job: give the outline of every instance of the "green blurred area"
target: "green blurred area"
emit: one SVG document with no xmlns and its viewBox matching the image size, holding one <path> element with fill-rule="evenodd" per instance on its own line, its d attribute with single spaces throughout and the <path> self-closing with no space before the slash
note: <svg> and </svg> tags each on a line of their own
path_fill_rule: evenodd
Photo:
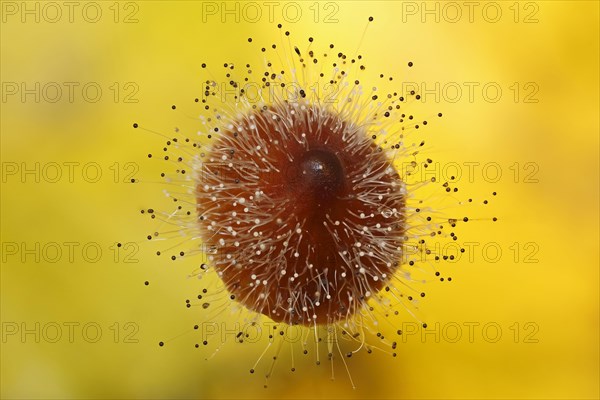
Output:
<svg viewBox="0 0 600 400">
<path fill-rule="evenodd" d="M 6 398 L 380 398 L 598 398 L 599 355 L 598 240 L 598 66 L 598 2 L 479 2 L 470 19 L 466 5 L 457 21 L 454 7 L 434 2 L 275 2 L 272 21 L 265 3 L 175 1 L 75 2 L 71 16 L 65 3 L 1 1 L 1 154 L 2 164 L 1 225 L 1 397 Z M 490 344 L 478 330 L 472 342 L 464 337 L 455 343 L 419 333 L 399 344 L 397 359 L 381 353 L 358 356 L 348 361 L 357 389 L 352 390 L 341 363 L 336 363 L 336 381 L 331 381 L 329 367 L 298 356 L 296 373 L 289 372 L 289 355 L 283 356 L 266 391 L 260 374 L 248 373 L 265 346 L 226 344 L 217 353 L 195 348 L 191 327 L 201 319 L 200 311 L 186 309 L 183 301 L 198 292 L 199 282 L 186 277 L 198 264 L 193 258 L 171 263 L 153 256 L 157 247 L 144 239 L 157 226 L 138 211 L 146 207 L 169 210 L 158 176 L 163 166 L 145 155 L 161 150 L 163 138 L 131 127 L 134 121 L 168 135 L 176 126 L 200 130 L 193 100 L 202 89 L 201 66 L 260 59 L 258 48 L 247 43 L 281 43 L 278 21 L 303 45 L 309 36 L 351 52 L 359 45 L 369 71 L 361 78 L 365 87 L 380 85 L 379 73 L 395 75 L 395 82 L 425 82 L 430 91 L 438 81 L 442 98 L 414 106 L 423 115 L 445 114 L 427 129 L 429 152 L 442 166 L 452 162 L 474 165 L 472 183 L 463 175 L 460 195 L 493 200 L 487 209 L 480 204 L 467 209 L 476 218 L 461 233 L 461 241 L 495 242 L 504 252 L 497 263 L 485 262 L 479 246 L 474 263 L 464 260 L 444 267 L 453 282 L 430 282 L 418 314 L 432 327 L 458 323 L 467 334 L 466 323 L 501 326 L 502 339 Z M 503 175 L 493 184 L 483 170 L 498 165 Z M 58 324 L 63 335 L 55 344 L 47 339 Z M 416 321 L 407 313 L 393 321 L 398 325 Z M 63 252 L 56 263 L 51 262 L 55 242 Z M 263 11 L 259 22 L 249 22 L 255 7 Z M 439 22 L 422 7 L 439 8 Z M 72 262 L 66 252 L 67 243 L 75 243 Z M 34 249 L 39 242 L 41 258 L 22 250 Z M 490 22 L 497 7 L 502 11 L 498 22 Z M 158 340 L 178 337 L 159 349 Z M 369 15 L 376 19 L 362 35 Z M 52 184 L 57 165 L 62 177 Z M 114 248 L 116 241 L 130 245 L 126 248 Z M 497 86 L 503 90 L 498 98 L 492 92 Z M 92 344 L 98 326 L 101 336 Z M 416 64 L 407 72 L 406 61 Z"/>
</svg>

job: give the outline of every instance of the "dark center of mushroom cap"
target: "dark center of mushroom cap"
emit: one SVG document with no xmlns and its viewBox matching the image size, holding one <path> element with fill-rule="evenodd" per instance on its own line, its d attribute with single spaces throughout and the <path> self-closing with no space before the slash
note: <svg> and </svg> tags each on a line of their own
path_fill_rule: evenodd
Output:
<svg viewBox="0 0 600 400">
<path fill-rule="evenodd" d="M 306 201 L 313 201 L 319 207 L 328 205 L 335 201 L 342 192 L 346 183 L 344 168 L 340 159 L 334 152 L 326 149 L 313 149 L 308 151 L 303 155 L 295 178 L 298 194 L 304 197 Z"/>
</svg>

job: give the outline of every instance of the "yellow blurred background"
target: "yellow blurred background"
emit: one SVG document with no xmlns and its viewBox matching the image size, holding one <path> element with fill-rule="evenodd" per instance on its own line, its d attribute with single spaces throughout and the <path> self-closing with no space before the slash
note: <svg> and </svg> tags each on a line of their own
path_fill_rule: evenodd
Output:
<svg viewBox="0 0 600 400">
<path fill-rule="evenodd" d="M 1 313 L 2 329 L 0 382 L 2 398 L 599 398 L 598 120 L 599 3 L 591 1 L 490 2 L 454 3 L 432 2 L 236 2 L 164 1 L 32 2 L 1 1 L 1 147 L 2 170 L 1 203 Z M 440 162 L 474 166 L 472 183 L 464 175 L 460 187 L 479 201 L 499 192 L 482 215 L 499 217 L 499 222 L 473 221 L 460 240 L 478 242 L 472 263 L 467 258 L 443 268 L 454 282 L 430 282 L 419 312 L 441 336 L 418 332 L 399 344 L 397 359 L 379 353 L 351 360 L 350 368 L 357 387 L 354 391 L 343 373 L 331 382 L 328 367 L 303 363 L 293 375 L 287 366 L 279 365 L 266 391 L 261 377 L 247 373 L 263 347 L 230 344 L 208 361 L 209 352 L 193 348 L 194 338 L 189 328 L 200 319 L 182 303 L 198 290 L 198 282 L 186 278 L 196 264 L 193 259 L 174 264 L 156 257 L 144 237 L 157 227 L 138 210 L 165 204 L 157 176 L 162 166 L 147 159 L 147 153 L 160 151 L 163 139 L 130 127 L 134 121 L 166 134 L 178 125 L 195 126 L 193 100 L 201 90 L 201 63 L 219 65 L 230 60 L 256 56 L 245 40 L 251 35 L 259 44 L 278 41 L 277 22 L 282 22 L 302 44 L 309 36 L 352 52 L 359 42 L 373 80 L 364 85 L 378 84 L 378 73 L 394 74 L 400 83 L 408 60 L 415 62 L 408 79 L 430 89 L 440 86 L 418 110 L 445 115 L 426 131 L 432 155 Z M 481 249 L 489 243 L 503 252 L 495 263 Z M 460 325 L 463 337 L 453 343 L 450 328 Z M 361 42 L 367 16 L 376 18 Z M 157 342 L 186 333 L 159 349 Z M 182 104 L 182 113 L 170 111 L 171 104 Z M 496 183 L 488 173 L 502 172 Z"/>
</svg>

